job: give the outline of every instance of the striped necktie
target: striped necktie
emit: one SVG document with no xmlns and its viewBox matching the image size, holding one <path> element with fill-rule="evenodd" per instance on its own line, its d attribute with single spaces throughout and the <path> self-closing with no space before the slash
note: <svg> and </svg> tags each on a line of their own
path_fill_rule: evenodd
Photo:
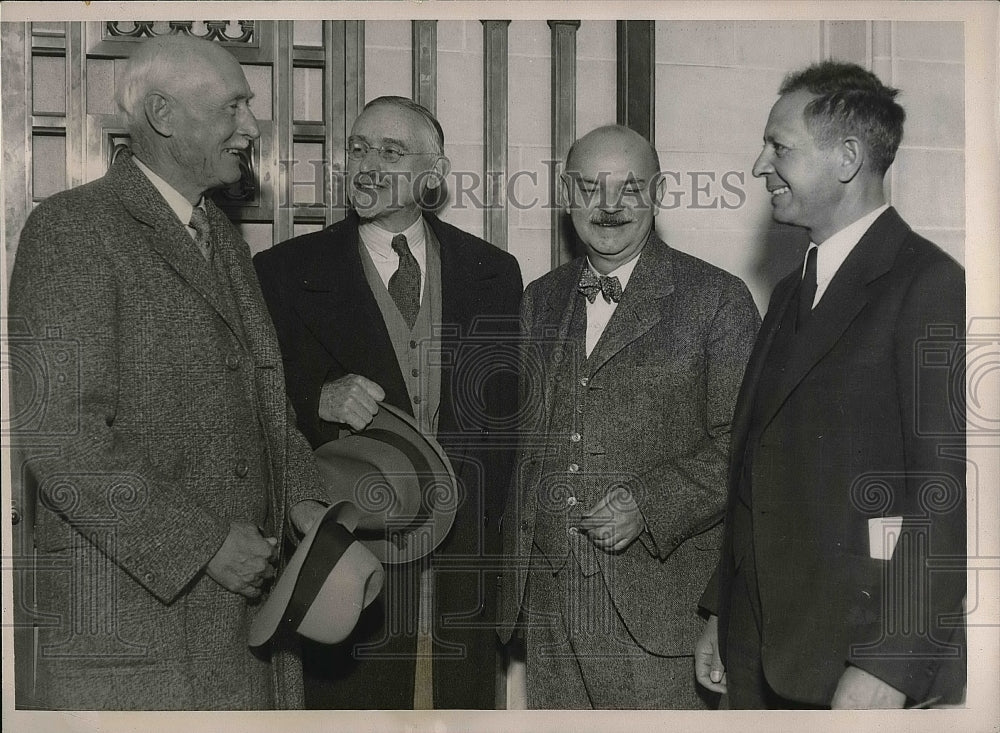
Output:
<svg viewBox="0 0 1000 733">
<path fill-rule="evenodd" d="M 207 261 L 211 262 L 211 255 L 212 243 L 210 226 L 207 214 L 204 209 L 199 206 L 195 206 L 192 211 L 189 226 L 194 229 L 196 233 L 194 241 Z"/>
</svg>

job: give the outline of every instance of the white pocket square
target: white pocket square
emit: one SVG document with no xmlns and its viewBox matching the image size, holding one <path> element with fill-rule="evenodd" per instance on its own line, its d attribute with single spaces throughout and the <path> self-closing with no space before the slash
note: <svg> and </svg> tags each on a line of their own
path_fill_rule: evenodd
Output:
<svg viewBox="0 0 1000 733">
<path fill-rule="evenodd" d="M 869 555 L 873 559 L 889 561 L 893 553 L 901 531 L 903 518 L 899 516 L 889 516 L 887 517 L 876 517 L 868 520 L 869 540 Z"/>
</svg>

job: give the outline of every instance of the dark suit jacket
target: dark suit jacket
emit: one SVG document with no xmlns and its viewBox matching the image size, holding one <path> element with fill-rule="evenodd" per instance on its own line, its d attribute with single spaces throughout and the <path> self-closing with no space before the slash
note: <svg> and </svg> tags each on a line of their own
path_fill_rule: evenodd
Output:
<svg viewBox="0 0 1000 733">
<path fill-rule="evenodd" d="M 620 482 L 630 487 L 646 519 L 649 533 L 620 554 L 595 553 L 617 609 L 637 642 L 649 652 L 668 655 L 688 655 L 700 629 L 694 610 L 703 582 L 710 576 L 720 544 L 730 427 L 736 395 L 760 320 L 747 287 L 737 278 L 701 260 L 672 249 L 654 235 L 642 253 L 616 311 L 579 375 L 567 341 L 574 305 L 584 306 L 577 289 L 585 258 L 578 258 L 529 285 L 522 304 L 526 349 L 536 356 L 526 360 L 527 395 L 537 422 L 526 425 L 517 464 L 517 506 L 508 511 L 503 528 L 505 554 L 511 559 L 502 586 L 500 636 L 508 640 L 523 601 L 527 561 L 531 558 L 536 521 L 546 510 L 545 487 L 559 484 L 567 474 L 558 452 L 571 430 L 580 432 L 583 457 L 578 475 L 599 496 Z M 553 421 L 553 391 L 558 383 L 583 379 L 590 385 L 578 429 Z"/>
<path fill-rule="evenodd" d="M 463 555 L 475 558 L 499 552 L 498 521 L 504 505 L 514 451 L 503 442 L 516 406 L 516 374 L 512 366 L 517 338 L 517 316 L 522 287 L 519 268 L 513 256 L 432 216 L 425 217 L 440 244 L 442 295 L 442 369 L 438 440 L 450 458 L 464 493 L 452 531 L 434 556 Z M 287 241 L 255 256 L 255 264 L 281 343 L 288 389 L 302 430 L 314 447 L 337 437 L 340 425 L 318 419 L 318 402 L 323 383 L 354 372 L 378 383 L 386 393 L 385 401 L 412 414 L 410 400 L 382 316 L 364 274 L 359 251 L 358 218 L 353 214 L 325 230 Z M 494 616 L 497 576 L 492 571 L 477 580 L 469 573 L 438 573 L 438 612 L 461 615 L 473 623 L 489 624 Z M 492 701 L 493 669 L 469 669 L 469 675 L 483 680 Z"/>
<path fill-rule="evenodd" d="M 795 701 L 828 705 L 847 662 L 866 669 L 916 700 L 924 699 L 939 676 L 941 664 L 962 649 L 946 646 L 950 637 L 961 637 L 961 621 L 966 533 L 964 435 L 957 411 L 964 408 L 961 363 L 965 316 L 964 270 L 942 251 L 913 232 L 892 208 L 877 219 L 842 265 L 805 328 L 794 337 L 806 343 L 783 366 L 776 390 L 758 390 L 767 353 L 786 308 L 793 308 L 798 271 L 777 284 L 742 385 L 733 428 L 733 446 L 729 477 L 732 508 L 741 475 L 753 400 L 760 401 L 764 422 L 752 465 L 753 540 L 763 618 L 763 663 L 767 680 L 777 693 Z M 719 569 L 700 603 L 720 617 L 721 650 L 725 658 L 729 600 L 734 569 L 733 536 L 727 536 Z M 890 560 L 872 559 L 869 539 L 870 518 L 904 516 L 904 531 Z M 949 670 L 964 677 L 963 658 Z"/>
<path fill-rule="evenodd" d="M 98 181 L 50 197 L 35 209 L 22 232 L 11 282 L 10 314 L 35 340 L 18 337 L 19 348 L 53 366 L 60 377 L 46 393 L 42 420 L 24 425 L 20 440 L 30 460 L 28 472 L 40 489 L 34 541 L 45 572 L 37 572 L 39 612 L 62 622 L 42 625 L 39 664 L 44 706 L 78 709 L 267 708 L 265 683 L 270 671 L 247 648 L 246 633 L 254 608 L 246 598 L 223 589 L 203 569 L 225 540 L 232 521 L 258 522 L 268 504 L 275 528 L 287 526 L 287 507 L 296 501 L 322 495 L 309 447 L 297 430 L 284 391 L 279 348 L 252 267 L 249 249 L 222 211 L 206 203 L 215 249 L 230 274 L 236 312 L 220 294 L 218 281 L 174 212 L 126 154 Z M 301 666 L 292 655 L 274 655 L 286 676 L 278 679 L 278 704 L 302 706 Z M 30 408 L 38 396 L 38 374 L 20 372 L 14 386 L 14 400 Z M 272 479 L 270 498 L 253 476 L 261 461 L 257 414 L 262 422 Z"/>
</svg>

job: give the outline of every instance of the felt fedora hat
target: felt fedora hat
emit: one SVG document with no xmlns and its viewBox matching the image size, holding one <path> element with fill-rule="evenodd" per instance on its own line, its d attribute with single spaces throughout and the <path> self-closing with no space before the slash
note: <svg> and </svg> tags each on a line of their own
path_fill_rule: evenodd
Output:
<svg viewBox="0 0 1000 733">
<path fill-rule="evenodd" d="M 435 440 L 422 434 L 411 417 L 400 409 L 383 403 L 369 425 L 362 430 L 350 433 L 320 446 L 314 452 L 319 472 L 332 502 L 348 501 L 355 506 L 359 514 L 355 536 L 383 563 L 398 564 L 416 560 L 430 553 L 444 540 L 453 525 L 459 501 L 458 486 L 451 463 L 441 447 Z"/>
<path fill-rule="evenodd" d="M 306 534 L 254 618 L 248 636 L 249 646 L 259 646 L 267 642 L 282 623 L 307 638 L 326 644 L 338 643 L 347 637 L 355 627 L 361 612 L 378 596 L 384 581 L 384 570 L 378 559 L 355 538 L 348 527 L 341 523 L 344 505 L 332 505 Z"/>
</svg>

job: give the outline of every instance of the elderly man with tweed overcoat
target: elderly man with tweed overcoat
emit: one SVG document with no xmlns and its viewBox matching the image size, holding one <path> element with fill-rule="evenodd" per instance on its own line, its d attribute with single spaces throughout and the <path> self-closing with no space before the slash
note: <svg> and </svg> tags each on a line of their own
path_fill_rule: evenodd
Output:
<svg viewBox="0 0 1000 733">
<path fill-rule="evenodd" d="M 695 684 L 690 644 L 701 630 L 695 611 L 701 585 L 709 577 L 720 542 L 729 431 L 735 399 L 760 318 L 745 285 L 734 276 L 665 245 L 653 231 L 654 210 L 663 188 L 656 154 L 647 140 L 625 127 L 598 128 L 574 143 L 567 158 L 564 190 L 574 227 L 587 253 L 528 286 L 521 308 L 526 334 L 524 372 L 525 423 L 517 468 L 516 506 L 506 512 L 502 529 L 509 568 L 503 580 L 500 633 L 505 642 L 518 625 L 526 636 L 528 703 L 531 708 L 705 708 Z"/>
<path fill-rule="evenodd" d="M 216 43 L 169 36 L 142 44 L 119 83 L 119 103 L 128 121 L 134 155 L 120 154 L 104 178 L 47 199 L 31 214 L 20 239 L 10 289 L 11 330 L 64 345 L 48 356 L 47 371 L 18 373 L 14 383 L 15 415 L 21 415 L 49 374 L 42 422 L 73 429 L 52 430 L 45 451 L 34 450 L 26 472 L 37 493 L 35 586 L 40 623 L 37 651 L 37 698 L 42 707 L 60 709 L 251 709 L 301 705 L 301 665 L 290 649 L 278 644 L 256 655 L 247 646 L 247 632 L 261 588 L 274 574 L 282 537 L 306 532 L 324 508 L 311 453 L 286 402 L 279 347 L 254 274 L 247 245 L 205 192 L 240 179 L 238 152 L 260 135 L 247 103 L 251 93 L 238 62 Z"/>
</svg>

